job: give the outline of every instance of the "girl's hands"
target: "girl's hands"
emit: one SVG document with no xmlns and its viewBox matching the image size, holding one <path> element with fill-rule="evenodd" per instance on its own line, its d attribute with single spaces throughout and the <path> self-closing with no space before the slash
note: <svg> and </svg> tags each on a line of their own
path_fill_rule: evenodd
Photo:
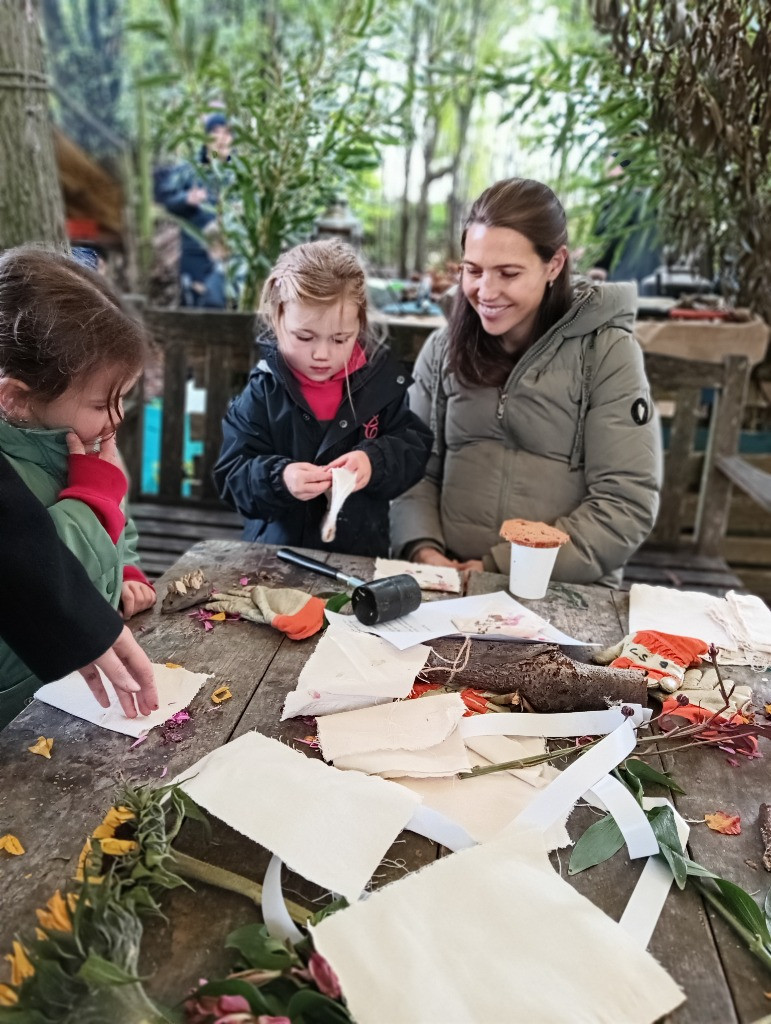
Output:
<svg viewBox="0 0 771 1024">
<path fill-rule="evenodd" d="M 121 602 L 123 618 L 127 619 L 151 607 L 155 604 L 157 597 L 154 589 L 137 580 L 129 580 L 122 583 L 120 604 Z"/>
<path fill-rule="evenodd" d="M 118 452 L 114 433 L 100 441 L 98 450 L 94 450 L 93 445 L 90 451 L 87 451 L 81 439 L 73 432 L 69 432 L 66 436 L 67 447 L 70 455 L 77 454 L 91 455 L 112 464 L 122 471 L 123 467 Z"/>
<path fill-rule="evenodd" d="M 344 468 L 356 474 L 356 480 L 354 491 L 360 490 L 367 486 L 371 478 L 372 472 L 372 467 L 371 462 L 366 453 L 360 450 L 354 450 L 340 457 L 329 464 L 327 469 L 340 468 Z"/>
<path fill-rule="evenodd" d="M 329 467 L 318 467 L 308 463 L 291 463 L 283 470 L 283 480 L 290 493 L 299 500 L 308 501 L 322 494 L 331 487 L 332 477 Z"/>
<path fill-rule="evenodd" d="M 471 559 L 457 564 L 457 568 L 461 571 L 467 570 L 468 571 L 475 571 L 480 572 L 484 571 L 484 565 L 482 560 Z"/>
</svg>

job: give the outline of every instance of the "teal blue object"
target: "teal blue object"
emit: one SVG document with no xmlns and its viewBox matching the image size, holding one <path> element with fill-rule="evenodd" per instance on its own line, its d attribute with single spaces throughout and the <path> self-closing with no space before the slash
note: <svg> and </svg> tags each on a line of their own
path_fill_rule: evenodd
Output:
<svg viewBox="0 0 771 1024">
<path fill-rule="evenodd" d="M 161 451 L 161 439 L 163 408 L 163 399 L 157 398 L 145 404 L 144 413 L 143 452 L 141 479 L 141 494 L 153 495 L 159 493 L 159 474 Z M 190 416 L 186 414 L 184 420 L 183 459 L 185 477 L 191 477 L 193 470 L 193 458 L 203 453 L 203 442 L 190 440 Z M 185 479 L 182 486 L 182 496 L 189 497 L 191 493 L 191 486 L 189 480 Z"/>
</svg>

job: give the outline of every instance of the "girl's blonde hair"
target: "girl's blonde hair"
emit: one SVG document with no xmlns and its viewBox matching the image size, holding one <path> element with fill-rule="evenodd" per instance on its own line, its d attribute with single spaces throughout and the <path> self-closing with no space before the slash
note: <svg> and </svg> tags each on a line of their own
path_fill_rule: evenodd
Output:
<svg viewBox="0 0 771 1024">
<path fill-rule="evenodd" d="M 285 304 L 290 301 L 320 305 L 330 305 L 336 302 L 352 301 L 357 308 L 360 327 L 359 342 L 367 353 L 371 352 L 383 339 L 382 325 L 373 318 L 368 302 L 365 269 L 357 252 L 349 245 L 337 238 L 300 244 L 287 251 L 280 256 L 264 285 L 258 310 L 274 333 Z"/>
</svg>

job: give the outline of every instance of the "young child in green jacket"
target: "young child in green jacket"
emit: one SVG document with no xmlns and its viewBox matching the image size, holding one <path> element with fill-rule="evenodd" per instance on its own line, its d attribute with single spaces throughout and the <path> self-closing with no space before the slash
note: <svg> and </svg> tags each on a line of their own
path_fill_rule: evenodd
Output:
<svg viewBox="0 0 771 1024">
<path fill-rule="evenodd" d="M 62 540 L 79 559 L 99 592 L 127 618 L 154 605 L 156 592 L 137 565 L 136 530 L 122 508 L 128 485 L 116 448 L 115 431 L 123 417 L 123 399 L 143 371 L 147 340 L 143 328 L 129 316 L 102 277 L 64 254 L 26 245 L 0 255 L 0 451 L 34 494 L 47 507 Z M 4 643 L 0 643 L 0 729 L 18 713 L 41 683 Z M 19 614 L 34 615 L 36 609 L 19 607 Z M 45 622 L 40 622 L 41 642 L 45 642 Z"/>
</svg>

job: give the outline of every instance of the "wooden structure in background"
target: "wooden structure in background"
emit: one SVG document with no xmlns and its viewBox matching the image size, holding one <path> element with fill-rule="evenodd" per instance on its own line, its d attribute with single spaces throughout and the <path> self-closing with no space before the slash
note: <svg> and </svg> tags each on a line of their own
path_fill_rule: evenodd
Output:
<svg viewBox="0 0 771 1024">
<path fill-rule="evenodd" d="M 125 201 L 122 184 L 97 163 L 83 149 L 55 127 L 53 131 L 55 154 L 70 239 L 76 243 L 96 243 L 106 247 L 122 247 L 123 243 Z"/>
</svg>

